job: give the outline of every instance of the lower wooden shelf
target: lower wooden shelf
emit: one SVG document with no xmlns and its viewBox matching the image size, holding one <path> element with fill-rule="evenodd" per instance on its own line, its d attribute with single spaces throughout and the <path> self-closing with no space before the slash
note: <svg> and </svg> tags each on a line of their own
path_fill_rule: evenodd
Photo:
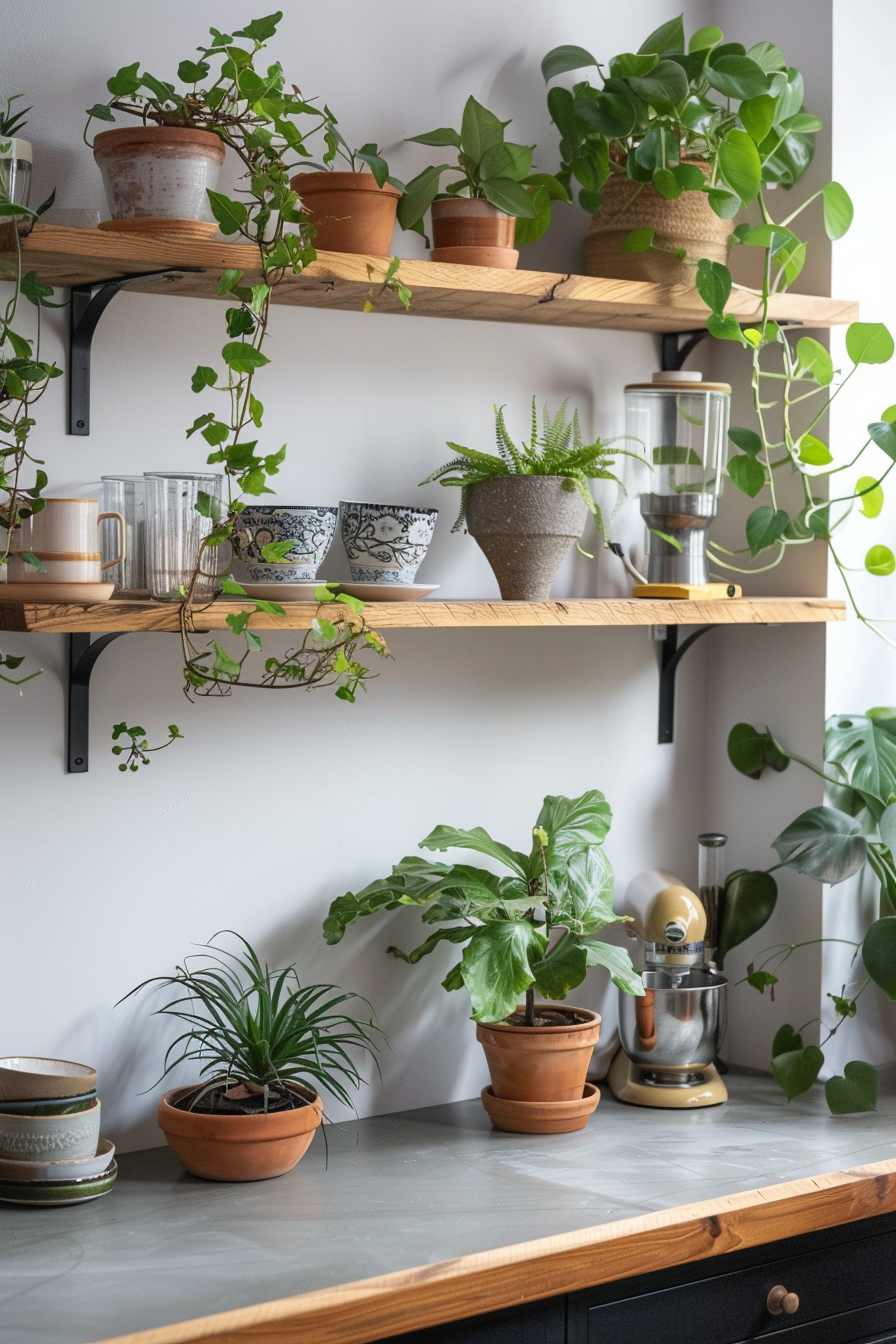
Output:
<svg viewBox="0 0 896 1344">
<path fill-rule="evenodd" d="M 655 625 L 742 625 L 820 623 L 846 620 L 845 602 L 828 598 L 784 597 L 693 602 L 649 599 L 574 599 L 541 603 L 454 600 L 367 604 L 365 615 L 374 628 L 462 629 L 650 626 Z M 45 633 L 172 632 L 179 630 L 179 605 L 147 601 L 112 601 L 91 605 L 22 603 L 0 598 L 0 630 Z M 283 603 L 284 617 L 253 613 L 250 624 L 256 629 L 308 630 L 318 609 L 314 603 Z M 195 613 L 195 630 L 226 630 L 226 616 L 253 607 L 250 601 L 219 600 Z"/>
</svg>

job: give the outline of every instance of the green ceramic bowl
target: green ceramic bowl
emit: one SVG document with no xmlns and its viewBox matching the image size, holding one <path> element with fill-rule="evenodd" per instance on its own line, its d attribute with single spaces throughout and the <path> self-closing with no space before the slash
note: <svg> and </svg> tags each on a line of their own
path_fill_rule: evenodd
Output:
<svg viewBox="0 0 896 1344">
<path fill-rule="evenodd" d="M 73 1114 L 90 1108 L 96 1097 L 96 1090 L 78 1096 L 62 1099 L 40 1099 L 9 1101 L 0 1101 L 0 1113 L 33 1116 L 51 1116 Z"/>
<path fill-rule="evenodd" d="M 114 1186 L 117 1175 L 117 1165 L 114 1160 L 102 1175 L 78 1180 L 37 1182 L 0 1181 L 0 1202 L 28 1205 L 55 1206 L 85 1202 L 99 1197 L 110 1192 Z"/>
</svg>

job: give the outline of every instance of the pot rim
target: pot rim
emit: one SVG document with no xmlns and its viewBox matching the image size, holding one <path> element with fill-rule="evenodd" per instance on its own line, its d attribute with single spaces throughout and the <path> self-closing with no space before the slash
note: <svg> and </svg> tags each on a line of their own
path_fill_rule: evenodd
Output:
<svg viewBox="0 0 896 1344">
<path fill-rule="evenodd" d="M 220 164 L 224 162 L 225 148 L 220 138 L 212 132 L 198 128 L 161 125 L 141 125 L 117 127 L 96 133 L 93 146 L 94 157 L 110 156 L 129 144 L 151 146 L 155 143 L 161 142 L 201 147 Z"/>
<path fill-rule="evenodd" d="M 476 1023 L 477 1030 L 496 1031 L 508 1033 L 524 1033 L 531 1038 L 534 1031 L 541 1035 L 567 1034 L 584 1031 L 589 1031 L 601 1025 L 602 1019 L 600 1014 L 583 1008 L 557 1003 L 536 1003 L 535 1008 L 536 1012 L 540 1009 L 567 1011 L 585 1015 L 588 1020 L 561 1026 L 542 1026 L 530 1027 L 523 1025 L 517 1025 L 504 1021 L 493 1023 Z M 524 1005 L 520 1005 L 516 1011 L 524 1011 Z"/>
<path fill-rule="evenodd" d="M 221 1122 L 228 1124 L 232 1121 L 266 1122 L 306 1114 L 311 1111 L 316 1110 L 322 1119 L 323 1104 L 318 1093 L 291 1082 L 285 1082 L 285 1086 L 302 1096 L 308 1104 L 290 1111 L 282 1111 L 241 1115 L 219 1114 L 186 1111 L 173 1106 L 170 1099 L 178 1097 L 194 1090 L 202 1083 L 194 1083 L 169 1090 L 159 1100 L 159 1122 L 164 1111 L 178 1117 L 186 1117 L 187 1123 L 191 1121 L 216 1123 Z"/>
<path fill-rule="evenodd" d="M 353 191 L 375 192 L 383 197 L 394 197 L 396 200 L 402 198 L 403 192 L 387 181 L 380 188 L 370 170 L 349 171 L 333 170 L 311 170 L 307 172 L 299 172 L 290 178 L 290 187 L 301 195 L 303 189 L 311 194 L 328 192 Z"/>
</svg>

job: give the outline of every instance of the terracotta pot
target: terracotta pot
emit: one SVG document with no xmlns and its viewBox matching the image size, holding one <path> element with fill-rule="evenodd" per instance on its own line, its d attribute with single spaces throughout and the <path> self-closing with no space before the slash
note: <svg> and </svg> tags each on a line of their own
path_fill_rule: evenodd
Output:
<svg viewBox="0 0 896 1344">
<path fill-rule="evenodd" d="M 577 1100 L 565 1102 L 529 1102 L 511 1101 L 496 1097 L 491 1087 L 483 1088 L 481 1095 L 482 1103 L 494 1127 L 500 1130 L 516 1133 L 531 1133 L 536 1134 L 565 1133 L 583 1129 L 599 1103 L 600 1093 L 596 1085 L 585 1082 L 582 1094 Z"/>
<path fill-rule="evenodd" d="M 580 1021 L 566 1026 L 529 1027 L 512 1025 L 507 1022 L 477 1025 L 477 1038 L 484 1047 L 492 1083 L 491 1093 L 496 1098 L 513 1102 L 580 1102 L 583 1098 L 587 1072 L 600 1031 L 601 1016 L 589 1010 L 556 1005 L 536 1004 L 536 1013 L 549 1009 L 573 1012 Z"/>
<path fill-rule="evenodd" d="M 563 477 L 512 475 L 478 483 L 469 488 L 467 502 L 467 528 L 486 555 L 498 581 L 502 599 L 535 602 L 547 601 L 556 573 L 572 542 L 580 537 L 589 511 L 578 490 L 567 491 Z"/>
<path fill-rule="evenodd" d="M 289 182 L 309 211 L 309 220 L 317 231 L 314 244 L 317 250 L 356 253 L 385 257 L 390 255 L 398 202 L 402 193 L 387 182 L 381 189 L 370 172 L 324 172 L 299 173 Z"/>
<path fill-rule="evenodd" d="M 181 127 L 137 125 L 100 132 L 95 136 L 94 157 L 101 171 L 110 212 L 114 219 L 159 218 L 194 220 L 209 218 L 207 189 L 216 187 L 218 170 L 224 159 L 224 145 L 217 135 L 204 130 Z"/>
<path fill-rule="evenodd" d="M 518 265 L 519 253 L 513 246 L 516 220 L 484 200 L 456 197 L 434 200 L 431 207 L 433 246 L 431 256 L 433 261 L 513 269 Z"/>
<path fill-rule="evenodd" d="M 592 276 L 645 281 L 667 285 L 694 285 L 694 266 L 702 257 L 727 264 L 732 226 L 731 221 L 720 219 L 713 211 L 703 191 L 686 191 L 676 200 L 665 200 L 651 184 L 641 185 L 619 174 L 610 178 L 602 189 L 603 205 L 594 213 L 585 242 L 585 273 Z M 654 229 L 655 243 L 664 248 L 683 249 L 688 253 L 686 262 L 664 252 L 625 253 L 619 249 L 627 234 L 638 227 Z M 701 169 L 708 175 L 708 166 L 700 164 Z"/>
<path fill-rule="evenodd" d="M 247 1116 L 201 1114 L 177 1109 L 171 1102 L 193 1091 L 194 1087 L 181 1087 L 167 1093 L 159 1100 L 158 1121 L 170 1146 L 189 1172 L 205 1179 L 230 1182 L 262 1180 L 285 1174 L 295 1166 L 307 1150 L 322 1119 L 322 1104 L 318 1095 L 290 1083 L 290 1088 L 311 1103 L 295 1110 Z"/>
</svg>

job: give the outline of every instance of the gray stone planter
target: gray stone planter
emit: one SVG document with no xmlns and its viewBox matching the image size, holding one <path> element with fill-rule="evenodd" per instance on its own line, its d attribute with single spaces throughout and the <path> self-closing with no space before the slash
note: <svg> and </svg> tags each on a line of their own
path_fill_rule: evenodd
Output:
<svg viewBox="0 0 896 1344">
<path fill-rule="evenodd" d="M 496 576 L 503 600 L 548 601 L 554 577 L 571 543 L 580 537 L 588 514 L 588 507 L 577 489 L 569 490 L 563 477 L 513 475 L 479 483 L 469 488 L 467 505 L 467 528 L 483 550 Z"/>
</svg>

